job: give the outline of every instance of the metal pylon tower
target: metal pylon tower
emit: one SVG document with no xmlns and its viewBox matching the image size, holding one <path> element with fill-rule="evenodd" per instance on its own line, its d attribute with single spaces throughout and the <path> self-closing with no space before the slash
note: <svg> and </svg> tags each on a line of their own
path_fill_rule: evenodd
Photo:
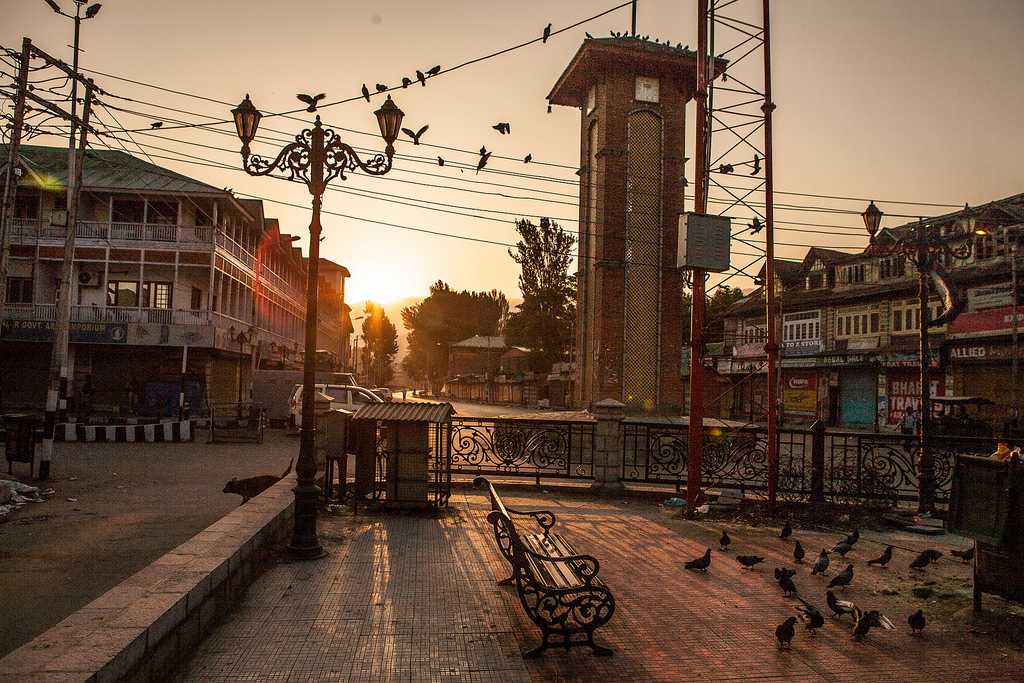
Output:
<svg viewBox="0 0 1024 683">
<path fill-rule="evenodd" d="M 778 311 L 776 302 L 772 178 L 773 164 L 771 70 L 769 0 L 698 0 L 698 79 L 696 137 L 695 212 L 731 216 L 733 225 L 732 238 L 765 254 L 735 268 L 733 274 L 746 273 L 764 258 L 766 306 L 765 347 L 767 355 L 767 414 L 768 504 L 775 505 L 779 475 L 778 435 L 779 412 Z M 704 272 L 694 271 L 692 289 L 689 453 L 687 487 L 689 510 L 695 510 L 700 492 L 700 455 L 703 442 L 704 393 L 703 386 L 704 317 L 706 290 Z"/>
</svg>

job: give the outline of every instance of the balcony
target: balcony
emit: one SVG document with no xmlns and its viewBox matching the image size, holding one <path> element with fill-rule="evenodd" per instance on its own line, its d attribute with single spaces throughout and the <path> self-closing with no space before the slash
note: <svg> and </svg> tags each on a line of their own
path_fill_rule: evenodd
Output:
<svg viewBox="0 0 1024 683">
<path fill-rule="evenodd" d="M 173 225 L 141 223 L 86 221 L 79 221 L 75 238 L 110 241 L 140 241 L 197 244 L 212 244 L 214 230 L 213 226 Z M 46 222 L 41 219 L 26 219 L 18 218 L 11 221 L 11 235 L 16 238 L 64 240 L 67 235 L 67 227 Z"/>
</svg>

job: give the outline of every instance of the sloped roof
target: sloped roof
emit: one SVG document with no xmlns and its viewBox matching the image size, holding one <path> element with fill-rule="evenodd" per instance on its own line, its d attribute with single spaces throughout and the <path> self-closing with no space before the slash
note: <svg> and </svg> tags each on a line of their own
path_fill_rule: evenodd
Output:
<svg viewBox="0 0 1024 683">
<path fill-rule="evenodd" d="M 365 404 L 355 414 L 352 420 L 375 420 L 409 422 L 444 422 L 457 412 L 450 403 L 444 402 L 394 401 L 390 402 Z"/>
<path fill-rule="evenodd" d="M 501 349 L 506 348 L 506 342 L 504 336 L 488 336 L 476 335 L 467 339 L 451 344 L 452 347 L 463 348 L 488 348 Z"/>
</svg>

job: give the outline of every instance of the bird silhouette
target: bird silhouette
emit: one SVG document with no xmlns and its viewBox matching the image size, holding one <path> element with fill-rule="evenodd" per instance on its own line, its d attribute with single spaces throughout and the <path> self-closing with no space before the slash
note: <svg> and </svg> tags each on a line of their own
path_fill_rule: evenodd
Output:
<svg viewBox="0 0 1024 683">
<path fill-rule="evenodd" d="M 844 588 L 852 582 L 854 573 L 853 568 L 853 563 L 847 565 L 846 569 L 832 578 L 827 586 L 830 588 Z"/>
<path fill-rule="evenodd" d="M 924 629 L 926 625 L 926 619 L 923 610 L 919 609 L 915 612 L 907 617 L 907 621 L 911 628 L 911 634 L 920 634 Z"/>
<path fill-rule="evenodd" d="M 479 154 L 482 156 L 488 153 L 485 146 L 482 146 L 480 149 Z"/>
<path fill-rule="evenodd" d="M 417 79 L 424 88 L 425 86 L 426 77 L 421 70 L 416 70 L 415 74 Z"/>
<path fill-rule="evenodd" d="M 486 152 L 481 153 L 477 166 L 476 170 L 477 174 L 485 167 L 491 155 L 491 152 Z"/>
<path fill-rule="evenodd" d="M 764 557 L 753 555 L 740 555 L 735 559 L 743 566 L 748 569 L 752 569 L 756 565 L 764 561 Z"/>
<path fill-rule="evenodd" d="M 831 550 L 832 553 L 836 553 L 844 557 L 853 547 L 844 540 L 836 544 Z"/>
<path fill-rule="evenodd" d="M 858 640 L 862 640 L 868 633 L 872 627 L 879 627 L 888 630 L 893 630 L 895 627 L 889 619 L 876 610 L 872 610 L 864 612 L 856 611 L 861 613 L 856 615 L 855 626 L 853 632 L 853 639 Z"/>
<path fill-rule="evenodd" d="M 552 105 L 548 104 L 547 107 L 547 112 L 548 114 L 552 113 Z"/>
<path fill-rule="evenodd" d="M 758 154 L 755 152 L 753 162 L 753 171 L 748 175 L 754 176 L 758 175 L 761 171 L 761 160 Z"/>
<path fill-rule="evenodd" d="M 909 565 L 912 569 L 923 570 L 929 564 L 939 559 L 943 555 L 940 551 L 932 549 L 928 549 L 921 552 Z"/>
<path fill-rule="evenodd" d="M 362 95 L 364 99 L 368 102 L 370 102 L 370 93 L 366 85 L 367 84 L 363 84 L 361 90 Z"/>
<path fill-rule="evenodd" d="M 412 139 L 415 145 L 420 145 L 419 141 L 421 136 L 429 129 L 429 125 L 423 125 L 419 130 L 415 132 L 408 128 L 401 128 L 402 132 Z"/>
<path fill-rule="evenodd" d="M 445 165 L 445 161 L 442 157 L 438 156 L 437 159 L 438 166 L 442 167 Z"/>
<path fill-rule="evenodd" d="M 711 561 L 711 550 L 709 547 L 703 556 L 686 562 L 684 567 L 689 570 L 706 572 L 710 565 Z"/>
<path fill-rule="evenodd" d="M 727 551 L 728 547 L 731 543 L 731 539 L 724 528 L 719 541 L 720 546 L 720 550 Z"/>
<path fill-rule="evenodd" d="M 852 602 L 837 599 L 833 591 L 829 590 L 826 594 L 827 605 L 835 617 L 841 618 L 846 614 L 853 614 L 856 607 Z"/>
<path fill-rule="evenodd" d="M 791 576 L 783 575 L 778 579 L 778 583 L 783 592 L 784 597 L 794 597 L 797 593 L 797 589 L 793 581 Z"/>
<path fill-rule="evenodd" d="M 88 7 L 85 12 L 85 18 L 92 18 L 96 16 L 100 10 L 102 6 L 99 2 Z"/>
<path fill-rule="evenodd" d="M 326 97 L 325 93 L 321 93 L 314 96 L 299 93 L 301 94 L 295 94 L 297 99 L 307 105 L 306 112 L 315 112 L 317 109 L 317 103 Z"/>
<path fill-rule="evenodd" d="M 875 565 L 885 567 L 892 558 L 894 546 L 888 545 L 879 557 L 867 561 L 867 565 Z"/>
<path fill-rule="evenodd" d="M 542 37 L 542 43 L 546 43 L 551 34 L 552 24 L 550 23 L 544 27 Z"/>
<path fill-rule="evenodd" d="M 780 532 L 779 538 L 783 540 L 788 539 L 792 534 L 792 529 L 791 525 L 788 520 Z"/>
<path fill-rule="evenodd" d="M 821 574 L 824 575 L 828 568 L 830 563 L 830 560 L 827 551 L 823 548 L 812 568 L 811 575 Z"/>
<path fill-rule="evenodd" d="M 411 85 L 413 81 L 407 77 L 403 76 L 401 80 L 402 86 L 400 87 L 405 88 L 406 88 L 410 85 Z"/>
<path fill-rule="evenodd" d="M 162 127 L 163 123 L 162 121 L 155 121 L 150 124 L 152 129 L 158 129 Z"/>
<path fill-rule="evenodd" d="M 523 162 L 529 164 L 532 160 L 532 154 L 528 154 L 524 157 Z"/>
<path fill-rule="evenodd" d="M 750 224 L 748 224 L 749 232 L 752 234 L 757 234 L 762 230 L 764 226 L 756 216 Z"/>
<path fill-rule="evenodd" d="M 859 540 L 860 536 L 859 529 L 854 529 L 854 531 L 847 535 L 847 536 L 844 540 L 845 543 L 851 547 L 856 544 Z"/>
<path fill-rule="evenodd" d="M 807 630 L 812 636 L 816 635 L 816 630 L 824 626 L 825 620 L 819 609 L 812 605 L 802 598 L 796 596 L 798 600 L 802 603 L 802 606 L 795 608 L 799 615 L 800 620 L 804 623 Z"/>
<path fill-rule="evenodd" d="M 975 550 L 973 546 L 964 550 L 960 550 L 954 549 L 950 551 L 952 556 L 959 557 L 965 563 L 969 562 L 974 558 Z"/>
<path fill-rule="evenodd" d="M 791 648 L 791 643 L 795 635 L 795 624 L 797 621 L 797 617 L 790 617 L 776 627 L 775 632 L 775 637 L 779 644 L 780 649 L 784 648 L 788 649 Z"/>
<path fill-rule="evenodd" d="M 384 84 L 378 83 L 375 86 L 375 88 L 378 93 L 382 93 L 387 91 L 388 90 L 388 86 Z"/>
<path fill-rule="evenodd" d="M 435 65 L 429 69 L 426 73 L 427 77 L 432 77 L 438 75 L 441 70 L 441 65 Z"/>
<path fill-rule="evenodd" d="M 720 164 L 719 168 L 719 172 L 725 174 L 730 174 L 734 172 L 734 167 L 730 164 Z"/>
<path fill-rule="evenodd" d="M 506 122 L 499 122 L 491 127 L 498 132 L 503 135 L 510 134 L 510 124 Z"/>
<path fill-rule="evenodd" d="M 793 554 L 794 560 L 798 563 L 802 563 L 805 556 L 805 550 L 799 540 L 797 540 L 794 547 Z"/>
</svg>

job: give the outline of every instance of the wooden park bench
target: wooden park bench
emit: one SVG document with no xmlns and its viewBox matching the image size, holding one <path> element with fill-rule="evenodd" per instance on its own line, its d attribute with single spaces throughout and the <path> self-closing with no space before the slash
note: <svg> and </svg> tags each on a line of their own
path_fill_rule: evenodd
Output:
<svg viewBox="0 0 1024 683">
<path fill-rule="evenodd" d="M 543 643 L 523 655 L 529 658 L 538 656 L 549 647 L 569 648 L 578 645 L 588 645 L 597 655 L 612 655 L 612 650 L 594 643 L 593 631 L 609 622 L 614 612 L 615 602 L 612 593 L 599 577 L 599 562 L 593 556 L 578 554 L 564 538 L 551 531 L 556 517 L 551 511 L 519 511 L 506 506 L 491 483 L 485 477 L 477 477 L 473 483 L 479 488 L 488 488 L 492 510 L 487 519 L 493 526 L 498 549 L 512 567 L 512 575 L 499 584 L 515 584 L 522 605 L 528 616 L 541 630 Z M 530 519 L 530 532 L 519 532 L 515 520 Z"/>
</svg>

